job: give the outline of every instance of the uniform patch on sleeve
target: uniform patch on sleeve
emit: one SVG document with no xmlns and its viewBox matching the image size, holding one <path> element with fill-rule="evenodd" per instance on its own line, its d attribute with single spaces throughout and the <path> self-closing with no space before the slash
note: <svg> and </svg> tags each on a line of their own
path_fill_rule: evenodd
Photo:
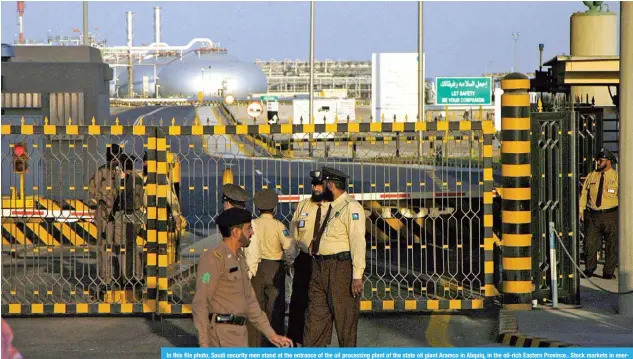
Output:
<svg viewBox="0 0 633 359">
<path fill-rule="evenodd" d="M 202 282 L 206 284 L 208 284 L 210 282 L 211 276 L 209 272 L 206 272 L 202 277 Z"/>
<path fill-rule="evenodd" d="M 284 236 L 289 237 L 290 235 L 289 231 L 286 229 L 284 229 L 283 232 Z"/>
<path fill-rule="evenodd" d="M 359 220 L 359 213 L 352 213 L 352 219 L 355 220 Z"/>
<path fill-rule="evenodd" d="M 223 258 L 222 257 L 222 255 L 216 250 L 213 251 L 214 256 L 218 258 L 219 259 Z"/>
</svg>

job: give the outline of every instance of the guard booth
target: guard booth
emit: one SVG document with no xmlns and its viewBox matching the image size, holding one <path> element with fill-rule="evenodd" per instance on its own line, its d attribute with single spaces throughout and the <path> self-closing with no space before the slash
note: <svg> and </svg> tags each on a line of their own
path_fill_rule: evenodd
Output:
<svg viewBox="0 0 633 359">
<path fill-rule="evenodd" d="M 578 218 L 578 201 L 583 182 L 588 173 L 593 170 L 595 153 L 604 147 L 618 154 L 619 123 L 617 103 L 618 70 L 614 71 L 620 61 L 617 57 L 579 58 L 567 56 L 559 56 L 543 64 L 550 69 L 536 72 L 536 77 L 531 80 L 530 92 L 536 95 L 536 103 L 531 104 L 531 151 L 532 193 L 531 199 L 532 223 L 532 267 L 533 289 L 532 298 L 543 302 L 551 299 L 550 236 L 549 223 L 554 222 L 557 234 L 577 264 L 584 263 L 583 247 L 584 239 L 583 230 Z M 556 244 L 557 285 L 559 302 L 567 304 L 580 304 L 580 275 L 557 239 Z M 614 106 L 595 106 L 595 99 L 587 95 L 572 96 L 572 86 L 609 86 Z"/>
</svg>

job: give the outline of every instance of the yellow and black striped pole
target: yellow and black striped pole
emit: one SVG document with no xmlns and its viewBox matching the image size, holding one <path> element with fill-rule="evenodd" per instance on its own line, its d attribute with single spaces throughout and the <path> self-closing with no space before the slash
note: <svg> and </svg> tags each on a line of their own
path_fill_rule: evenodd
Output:
<svg viewBox="0 0 633 359">
<path fill-rule="evenodd" d="M 157 188 L 156 203 L 158 208 L 156 225 L 157 231 L 158 265 L 157 271 L 158 277 L 157 289 L 158 313 L 171 313 L 171 308 L 169 304 L 168 297 L 169 288 L 168 281 L 168 221 L 169 217 L 168 208 L 167 196 L 171 194 L 167 179 L 168 174 L 167 149 L 166 136 L 162 129 L 158 128 L 157 131 L 156 154 L 156 172 Z"/>
<path fill-rule="evenodd" d="M 158 226 L 157 222 L 158 216 L 158 205 L 157 196 L 158 192 L 157 179 L 157 141 L 156 134 L 152 133 L 148 139 L 147 154 L 147 181 L 145 189 L 147 198 L 147 226 L 146 232 L 147 236 L 146 243 L 147 256 L 146 265 L 146 275 L 147 297 L 144 304 L 145 304 L 144 312 L 156 312 L 157 308 L 156 304 L 157 294 L 157 277 L 158 271 L 157 267 L 158 237 Z"/>
<path fill-rule="evenodd" d="M 501 86 L 504 92 L 501 98 L 501 152 L 503 196 L 502 203 L 502 236 L 503 242 L 502 259 L 503 273 L 502 278 L 503 304 L 505 309 L 520 310 L 529 310 L 532 306 L 532 286 L 531 271 L 532 267 L 531 250 L 532 237 L 531 232 L 531 172 L 530 119 L 529 80 L 525 75 L 518 73 L 512 73 L 505 76 L 502 80 Z"/>
</svg>

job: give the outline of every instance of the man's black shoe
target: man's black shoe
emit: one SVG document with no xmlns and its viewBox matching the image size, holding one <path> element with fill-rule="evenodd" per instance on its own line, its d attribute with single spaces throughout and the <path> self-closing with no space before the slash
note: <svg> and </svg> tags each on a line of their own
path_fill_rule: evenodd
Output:
<svg viewBox="0 0 633 359">
<path fill-rule="evenodd" d="M 588 278 L 591 278 L 593 275 L 593 271 L 587 269 L 583 271 L 584 275 Z"/>
<path fill-rule="evenodd" d="M 606 274 L 601 278 L 609 280 L 611 279 L 615 279 L 617 277 L 613 274 L 609 275 Z"/>
</svg>

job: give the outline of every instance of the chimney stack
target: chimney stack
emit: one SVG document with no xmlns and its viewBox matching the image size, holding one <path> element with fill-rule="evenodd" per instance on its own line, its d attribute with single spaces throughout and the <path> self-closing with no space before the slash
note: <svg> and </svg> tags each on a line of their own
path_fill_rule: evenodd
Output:
<svg viewBox="0 0 633 359">
<path fill-rule="evenodd" d="M 159 6 L 155 6 L 157 7 L 154 7 L 154 43 L 160 43 L 161 41 L 161 9 Z"/>
<path fill-rule="evenodd" d="M 24 1 L 17 1 L 17 7 L 19 22 L 19 42 L 20 44 L 24 44 L 24 25 L 23 21 L 24 9 Z"/>
</svg>

